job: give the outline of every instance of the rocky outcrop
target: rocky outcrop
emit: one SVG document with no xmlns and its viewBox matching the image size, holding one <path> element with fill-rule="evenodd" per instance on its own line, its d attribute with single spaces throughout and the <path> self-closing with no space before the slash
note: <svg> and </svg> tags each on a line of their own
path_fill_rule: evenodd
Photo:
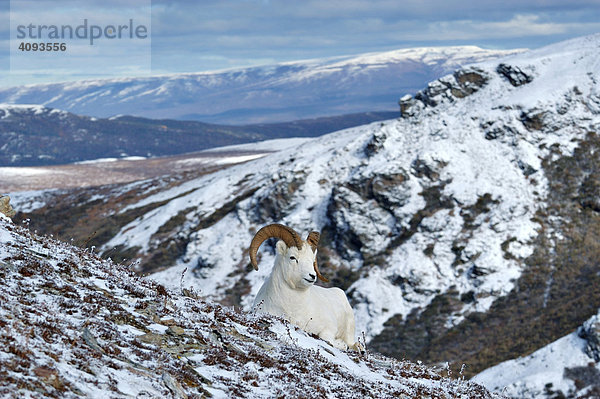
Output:
<svg viewBox="0 0 600 399">
<path fill-rule="evenodd" d="M 533 80 L 533 77 L 529 75 L 524 72 L 518 67 L 505 64 L 501 62 L 496 69 L 496 72 L 509 81 L 512 86 L 517 87 L 529 83 Z"/>
<path fill-rule="evenodd" d="M 294 202 L 294 195 L 299 188 L 303 186 L 306 175 L 304 172 L 298 173 L 285 171 L 283 170 L 276 175 L 272 176 L 272 181 L 273 185 L 268 188 L 260 197 L 255 200 L 254 208 L 255 212 L 254 216 L 257 223 L 265 223 L 282 220 L 289 211 Z"/>
<path fill-rule="evenodd" d="M 399 169 L 395 171 L 376 173 L 369 176 L 362 176 L 352 180 L 342 186 L 333 188 L 327 210 L 327 214 L 336 248 L 347 259 L 352 259 L 358 256 L 364 259 L 380 253 L 389 245 L 390 239 L 398 234 L 399 227 L 397 210 L 407 203 L 410 198 L 409 175 L 406 171 Z"/>
<path fill-rule="evenodd" d="M 537 109 L 533 109 L 526 112 L 521 112 L 520 119 L 523 124 L 530 132 L 535 130 L 540 131 L 544 129 L 545 123 L 544 119 L 546 112 Z"/>
<path fill-rule="evenodd" d="M 12 218 L 16 213 L 10 204 L 10 197 L 8 196 L 0 196 L 0 212 L 10 218 Z"/>
<path fill-rule="evenodd" d="M 458 85 L 451 88 L 451 91 L 454 96 L 458 98 L 463 98 L 477 91 L 485 85 L 490 78 L 484 73 L 484 71 L 478 68 L 467 68 L 469 69 L 460 70 L 454 73 L 454 77 Z"/>
<path fill-rule="evenodd" d="M 386 133 L 380 130 L 373 133 L 373 134 L 365 146 L 364 152 L 366 156 L 370 158 L 376 154 L 382 149 L 387 138 Z"/>
<path fill-rule="evenodd" d="M 352 190 L 349 186 L 333 187 L 331 198 L 327 210 L 327 215 L 331 225 L 332 237 L 336 249 L 341 256 L 347 260 L 360 259 L 374 255 L 385 248 L 387 237 L 392 234 L 393 218 L 389 213 L 380 207 L 374 199 L 363 198 L 360 194 Z"/>
<path fill-rule="evenodd" d="M 415 115 L 421 109 L 425 107 L 434 107 L 441 103 L 446 101 L 453 102 L 457 99 L 466 97 L 474 93 L 483 87 L 489 80 L 487 73 L 477 67 L 472 67 L 456 71 L 453 75 L 448 75 L 430 83 L 427 88 L 416 93 L 414 97 L 407 95 L 403 96 L 399 102 L 402 117 L 407 117 Z"/>
<path fill-rule="evenodd" d="M 577 332 L 579 336 L 586 341 L 586 348 L 585 350 L 587 354 L 591 358 L 596 362 L 600 362 L 600 318 L 598 314 L 589 319 L 579 328 Z"/>
<path fill-rule="evenodd" d="M 518 132 L 516 128 L 510 125 L 502 123 L 501 121 L 495 120 L 482 122 L 480 125 L 481 130 L 484 132 L 484 137 L 488 140 L 492 140 L 501 139 L 506 136 L 511 137 L 517 136 Z"/>
</svg>

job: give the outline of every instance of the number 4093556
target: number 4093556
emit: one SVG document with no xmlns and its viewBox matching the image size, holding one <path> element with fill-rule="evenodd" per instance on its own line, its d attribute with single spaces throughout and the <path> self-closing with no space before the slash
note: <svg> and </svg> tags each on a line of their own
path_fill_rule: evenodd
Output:
<svg viewBox="0 0 600 399">
<path fill-rule="evenodd" d="M 67 48 L 66 43 L 57 43 L 43 42 L 39 43 L 35 42 L 31 43 L 27 42 L 21 42 L 18 49 L 22 51 L 49 51 L 47 52 L 54 51 L 56 52 L 61 51 L 65 52 Z"/>
</svg>

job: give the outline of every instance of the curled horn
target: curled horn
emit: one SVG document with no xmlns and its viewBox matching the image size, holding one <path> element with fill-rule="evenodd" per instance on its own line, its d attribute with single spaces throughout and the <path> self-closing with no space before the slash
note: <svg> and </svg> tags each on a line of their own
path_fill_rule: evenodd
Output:
<svg viewBox="0 0 600 399">
<path fill-rule="evenodd" d="M 308 244 L 310 245 L 314 253 L 317 249 L 317 247 L 320 237 L 320 233 L 316 232 L 317 231 L 313 231 L 309 233 L 307 239 Z"/>
<path fill-rule="evenodd" d="M 271 224 L 262 228 L 257 232 L 252 241 L 249 249 L 250 261 L 255 270 L 258 270 L 258 265 L 256 257 L 258 249 L 263 242 L 272 237 L 282 239 L 288 247 L 294 246 L 300 249 L 303 244 L 299 235 L 292 228 L 279 224 Z"/>
<path fill-rule="evenodd" d="M 311 247 L 314 253 L 315 251 L 316 253 L 318 243 L 320 238 L 320 233 L 316 232 L 317 231 L 313 231 L 311 232 L 310 232 L 307 238 L 307 242 Z M 329 282 L 329 280 L 320 273 L 316 259 L 313 265 L 313 266 L 317 276 L 321 281 L 325 282 Z"/>
</svg>

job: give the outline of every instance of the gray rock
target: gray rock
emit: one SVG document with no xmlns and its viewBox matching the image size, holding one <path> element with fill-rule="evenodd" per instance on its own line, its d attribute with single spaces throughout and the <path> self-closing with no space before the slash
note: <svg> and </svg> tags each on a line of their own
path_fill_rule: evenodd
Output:
<svg viewBox="0 0 600 399">
<path fill-rule="evenodd" d="M 380 131 L 375 132 L 367 143 L 364 150 L 367 157 L 371 157 L 377 153 L 382 149 L 387 138 L 387 136 L 382 130 L 378 130 Z"/>
<path fill-rule="evenodd" d="M 402 97 L 399 102 L 401 110 L 402 117 L 406 117 L 414 115 L 417 111 L 424 107 L 434 107 L 443 102 L 453 102 L 457 99 L 466 97 L 476 92 L 489 81 L 489 77 L 482 69 L 472 67 L 456 71 L 453 75 L 449 75 L 441 78 L 428 84 L 427 88 L 416 93 L 414 97 L 406 96 Z M 418 107 L 418 103 L 423 104 Z"/>
<path fill-rule="evenodd" d="M 537 109 L 533 109 L 526 112 L 521 112 L 520 119 L 524 126 L 530 131 L 536 130 L 541 131 L 546 125 L 545 120 L 546 112 Z"/>
<path fill-rule="evenodd" d="M 165 385 L 177 398 L 186 399 L 188 398 L 187 394 L 184 391 L 181 385 L 172 375 L 167 372 L 162 373 L 162 380 Z"/>
<path fill-rule="evenodd" d="M 517 87 L 531 82 L 534 78 L 525 73 L 519 68 L 515 66 L 512 66 L 502 63 L 498 65 L 496 70 L 498 74 L 499 74 L 505 78 L 509 81 L 511 85 Z"/>
<path fill-rule="evenodd" d="M 404 118 L 411 116 L 413 116 L 416 112 L 415 106 L 418 102 L 410 95 L 408 94 L 399 99 L 399 103 L 400 107 L 401 117 Z"/>
<path fill-rule="evenodd" d="M 587 342 L 585 352 L 586 350 L 586 354 L 596 362 L 600 362 L 600 320 L 599 315 L 595 315 L 586 321 L 578 330 L 578 336 L 585 340 Z"/>
<path fill-rule="evenodd" d="M 306 172 L 281 171 L 280 176 L 274 177 L 273 185 L 262 195 L 254 202 L 255 213 L 254 217 L 257 222 L 264 223 L 273 221 L 282 220 L 289 211 L 293 205 L 294 195 L 299 188 L 305 183 Z"/>
<path fill-rule="evenodd" d="M 0 212 L 10 218 L 12 218 L 16 213 L 10 204 L 10 197 L 8 196 L 0 196 Z"/>
</svg>

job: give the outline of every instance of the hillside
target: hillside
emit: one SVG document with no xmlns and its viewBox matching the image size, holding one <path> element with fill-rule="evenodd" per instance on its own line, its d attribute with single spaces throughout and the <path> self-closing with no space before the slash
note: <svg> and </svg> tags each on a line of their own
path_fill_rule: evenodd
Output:
<svg viewBox="0 0 600 399">
<path fill-rule="evenodd" d="M 413 93 L 427 83 L 463 65 L 514 53 L 519 51 L 484 50 L 473 46 L 458 47 L 418 48 L 353 56 L 292 62 L 258 67 L 211 72 L 168 75 L 143 78 L 127 78 L 34 85 L 0 89 L 0 103 L 21 104 L 38 104 L 79 114 L 105 118 L 122 114 L 162 119 L 197 120 L 211 123 L 240 125 L 286 121 L 361 112 L 372 110 L 395 111 L 398 93 Z"/>
<path fill-rule="evenodd" d="M 16 226 L 0 212 L 0 395 L 4 398 L 42 397 L 47 398 L 126 398 L 137 397 L 184 398 L 260 398 L 283 397 L 310 398 L 402 397 L 445 398 L 497 398 L 479 385 L 442 376 L 445 370 L 433 370 L 418 364 L 397 361 L 373 354 L 363 356 L 342 352 L 279 319 L 242 312 L 199 299 L 195 290 L 171 291 L 153 280 L 137 277 L 127 268 L 99 258 L 93 252 L 33 234 L 29 230 Z"/>
<path fill-rule="evenodd" d="M 398 113 L 386 112 L 369 112 L 279 123 L 242 126 L 225 126 L 192 121 L 161 120 L 123 116 L 107 119 L 79 115 L 38 105 L 20 105 L 0 104 L 0 166 L 23 166 L 58 165 L 105 158 L 148 157 L 166 156 L 205 150 L 211 148 L 278 138 L 303 137 L 314 137 L 344 128 L 395 117 Z"/>
<path fill-rule="evenodd" d="M 116 261 L 137 262 L 139 273 L 150 273 L 164 285 L 178 288 L 183 270 L 188 270 L 182 283 L 221 303 L 248 308 L 273 262 L 272 248 L 264 248 L 259 273 L 247 267 L 247 249 L 254 232 L 267 223 L 282 222 L 303 233 L 314 229 L 322 232 L 319 265 L 332 284 L 345 289 L 357 314 L 357 330 L 365 333 L 370 348 L 397 358 L 416 359 L 432 364 L 450 361 L 456 368 L 465 363 L 468 377 L 500 362 L 529 354 L 568 334 L 598 312 L 600 209 L 600 151 L 600 97 L 598 57 L 600 35 L 593 35 L 495 61 L 468 66 L 430 83 L 423 91 L 401 98 L 402 118 L 336 132 L 256 160 L 184 182 L 160 186 L 148 182 L 68 192 L 35 193 L 16 202 L 20 218 L 32 218 L 32 228 L 56 234 L 67 240 L 73 237 Z"/>
<path fill-rule="evenodd" d="M 595 398 L 600 397 L 600 365 L 596 362 L 600 361 L 600 315 L 593 316 L 575 331 L 557 340 L 527 356 L 521 358 L 509 360 L 484 371 L 473 378 L 474 381 L 510 397 L 524 399 L 547 398 Z"/>
</svg>

